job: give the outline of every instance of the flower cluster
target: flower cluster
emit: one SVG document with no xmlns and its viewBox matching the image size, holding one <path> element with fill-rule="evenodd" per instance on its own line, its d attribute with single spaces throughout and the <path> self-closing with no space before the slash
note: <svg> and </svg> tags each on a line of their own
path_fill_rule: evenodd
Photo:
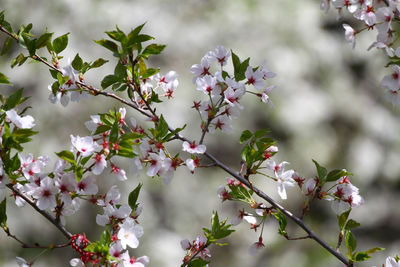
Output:
<svg viewBox="0 0 400 267">
<path fill-rule="evenodd" d="M 211 254 L 208 248 L 207 247 L 207 238 L 203 235 L 198 235 L 196 239 L 191 242 L 187 239 L 182 240 L 181 242 L 181 246 L 184 251 L 186 251 L 186 255 L 184 258 L 184 263 L 186 263 L 195 255 L 204 260 L 210 259 L 211 255 Z"/>
<path fill-rule="evenodd" d="M 191 67 L 191 71 L 195 76 L 192 81 L 196 84 L 197 90 L 205 94 L 209 100 L 203 101 L 195 101 L 192 107 L 198 111 L 202 120 L 202 127 L 203 131 L 214 131 L 218 129 L 226 133 L 232 133 L 231 119 L 238 117 L 242 108 L 240 101 L 243 96 L 246 92 L 259 96 L 261 101 L 272 104 L 269 98 L 269 94 L 274 86 L 267 86 L 267 79 L 275 77 L 275 73 L 268 70 L 265 66 L 265 61 L 260 67 L 253 67 L 249 65 L 249 59 L 241 63 L 237 56 L 224 48 L 223 46 L 218 46 L 215 50 L 206 53 L 201 60 L 200 64 L 196 64 Z M 235 74 L 230 74 L 223 69 L 227 65 L 228 60 L 232 55 Z M 246 85 L 254 87 L 258 92 L 246 91 Z M 218 67 L 216 71 L 212 72 L 211 68 L 214 61 Z"/>
<path fill-rule="evenodd" d="M 394 72 L 390 75 L 384 77 L 380 85 L 386 89 L 385 94 L 386 99 L 394 105 L 398 103 L 399 99 L 398 97 L 400 86 L 398 79 L 398 68 L 397 63 L 400 56 L 400 47 L 395 47 L 395 32 L 393 22 L 399 19 L 400 15 L 398 8 L 399 1 L 397 0 L 378 1 L 368 0 L 322 0 L 321 8 L 325 10 L 329 9 L 331 3 L 335 9 L 337 9 L 340 15 L 342 14 L 343 10 L 347 10 L 355 19 L 362 21 L 366 25 L 362 28 L 357 30 L 347 24 L 343 24 L 343 28 L 345 29 L 345 37 L 346 41 L 352 44 L 353 48 L 355 47 L 356 39 L 356 35 L 365 30 L 365 29 L 369 30 L 377 29 L 376 41 L 372 43 L 368 49 L 376 48 L 384 50 L 387 55 L 395 65 L 393 67 Z"/>
</svg>

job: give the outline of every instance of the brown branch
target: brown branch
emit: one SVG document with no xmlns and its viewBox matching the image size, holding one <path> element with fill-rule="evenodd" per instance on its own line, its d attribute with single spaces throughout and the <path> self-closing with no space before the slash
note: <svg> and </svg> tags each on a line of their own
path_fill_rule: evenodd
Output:
<svg viewBox="0 0 400 267">
<path fill-rule="evenodd" d="M 21 197 L 23 199 L 38 212 L 43 216 L 63 233 L 63 234 L 69 241 L 72 236 L 72 234 L 59 222 L 51 215 L 47 212 L 43 210 L 39 209 L 35 202 L 30 199 L 29 197 L 22 193 L 18 190 L 14 188 L 12 184 L 7 184 L 7 187 L 11 190 L 17 195 Z"/>
<path fill-rule="evenodd" d="M 70 243 L 62 244 L 57 245 L 51 244 L 47 246 L 43 246 L 37 243 L 36 243 L 33 245 L 29 245 L 18 238 L 10 232 L 9 228 L 3 228 L 8 237 L 12 238 L 18 242 L 19 243 L 20 243 L 23 248 L 34 248 L 49 249 L 53 249 L 66 247 L 70 245 Z"/>
</svg>

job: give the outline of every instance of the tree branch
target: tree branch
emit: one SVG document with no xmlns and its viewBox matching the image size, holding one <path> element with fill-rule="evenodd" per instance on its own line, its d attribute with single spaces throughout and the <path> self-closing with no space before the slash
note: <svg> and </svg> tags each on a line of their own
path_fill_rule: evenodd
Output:
<svg viewBox="0 0 400 267">
<path fill-rule="evenodd" d="M 24 194 L 14 188 L 12 184 L 5 185 L 17 195 L 24 199 L 24 200 L 38 212 L 43 216 L 61 231 L 65 237 L 66 237 L 69 241 L 72 236 L 72 234 L 59 222 L 51 215 L 47 212 L 38 208 L 34 201 L 33 201 L 28 197 Z"/>
</svg>

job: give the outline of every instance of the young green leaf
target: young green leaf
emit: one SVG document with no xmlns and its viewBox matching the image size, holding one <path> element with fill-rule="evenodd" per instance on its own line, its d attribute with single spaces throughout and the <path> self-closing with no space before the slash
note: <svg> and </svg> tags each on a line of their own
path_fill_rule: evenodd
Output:
<svg viewBox="0 0 400 267">
<path fill-rule="evenodd" d="M 354 228 L 359 227 L 361 224 L 356 221 L 352 219 L 348 220 L 345 226 L 345 229 L 348 230 Z"/>
<path fill-rule="evenodd" d="M 62 52 L 67 46 L 68 42 L 68 34 L 70 33 L 63 34 L 65 35 L 60 36 L 53 40 L 52 46 L 55 53 L 58 54 Z"/>
<path fill-rule="evenodd" d="M 351 253 L 356 250 L 357 244 L 356 240 L 354 236 L 350 230 L 348 230 L 345 235 L 345 243 L 347 248 L 349 252 L 349 254 L 353 254 Z"/>
<path fill-rule="evenodd" d="M 6 207 L 6 198 L 4 198 L 4 199 L 0 204 L 0 226 L 3 228 L 7 227 L 7 222 L 6 224 L 7 220 Z"/>
<path fill-rule="evenodd" d="M 243 131 L 240 137 L 240 144 L 241 144 L 245 142 L 250 139 L 253 135 L 249 130 L 244 130 L 246 131 Z"/>
<path fill-rule="evenodd" d="M 327 173 L 327 169 L 324 167 L 319 165 L 319 163 L 317 161 L 313 160 L 314 163 L 316 167 L 318 175 L 318 178 L 322 181 L 326 180 L 325 179 L 325 177 Z"/>
<path fill-rule="evenodd" d="M 22 98 L 23 88 L 18 89 L 20 90 L 15 91 L 12 95 L 7 98 L 5 107 L 3 108 L 6 110 L 10 110 L 17 106 L 19 104 L 20 104 Z"/>
<path fill-rule="evenodd" d="M 11 37 L 9 37 L 4 41 L 2 49 L 0 53 L 0 55 L 4 55 L 5 54 L 11 49 L 13 42 L 14 39 Z"/>
<path fill-rule="evenodd" d="M 155 55 L 159 54 L 165 49 L 166 45 L 150 44 L 144 49 L 141 55 L 143 57 L 147 59 L 150 55 Z"/>
<path fill-rule="evenodd" d="M 100 58 L 96 60 L 90 65 L 91 70 L 93 68 L 97 68 L 102 66 L 103 65 L 109 61 L 102 58 Z"/>
<path fill-rule="evenodd" d="M 47 46 L 47 45 L 50 41 L 52 37 L 53 33 L 49 33 L 47 32 L 45 33 L 38 38 L 36 42 L 36 49 L 39 49 L 43 47 Z"/>
<path fill-rule="evenodd" d="M 333 170 L 328 173 L 326 180 L 327 182 L 331 182 L 335 181 L 344 176 L 351 175 L 353 174 L 343 169 L 341 170 Z"/>
<path fill-rule="evenodd" d="M 351 209 L 348 209 L 348 210 L 344 212 L 339 216 L 338 217 L 338 221 L 339 227 L 341 230 L 344 229 L 345 224 L 351 211 Z"/>
<path fill-rule="evenodd" d="M 194 259 L 186 266 L 191 267 L 203 267 L 208 266 L 206 265 L 210 262 L 205 260 L 204 260 L 200 258 L 196 258 Z"/>
<path fill-rule="evenodd" d="M 7 75 L 6 77 L 3 73 L 2 73 L 0 73 L 0 83 L 5 84 L 13 85 L 9 82 Z"/>
<path fill-rule="evenodd" d="M 142 185 L 140 182 L 137 187 L 130 193 L 128 199 L 128 203 L 132 210 L 136 210 L 136 209 L 138 205 L 137 201 Z"/>
<path fill-rule="evenodd" d="M 60 158 L 70 163 L 75 165 L 76 164 L 75 159 L 75 158 L 72 152 L 67 150 L 62 151 L 57 153 L 54 153 Z"/>
<path fill-rule="evenodd" d="M 80 71 L 81 70 L 83 65 L 83 61 L 81 57 L 80 58 L 79 54 L 78 52 L 72 62 L 72 67 L 76 70 Z"/>
<path fill-rule="evenodd" d="M 114 53 L 116 55 L 118 55 L 118 45 L 112 41 L 104 39 L 100 39 L 102 40 L 94 41 L 98 44 L 108 49 Z"/>
</svg>

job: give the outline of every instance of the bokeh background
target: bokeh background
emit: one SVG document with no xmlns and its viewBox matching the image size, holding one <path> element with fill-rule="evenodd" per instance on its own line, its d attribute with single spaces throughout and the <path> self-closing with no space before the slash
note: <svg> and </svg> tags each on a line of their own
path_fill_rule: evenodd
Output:
<svg viewBox="0 0 400 267">
<path fill-rule="evenodd" d="M 361 251 L 377 246 L 388 248 L 372 259 L 356 266 L 380 265 L 388 255 L 400 254 L 400 195 L 400 170 L 399 107 L 393 107 L 384 100 L 383 90 L 379 85 L 381 78 L 391 71 L 384 68 L 386 60 L 381 51 L 366 49 L 374 40 L 374 34 L 367 32 L 360 34 L 354 51 L 344 39 L 344 33 L 336 12 L 332 10 L 326 14 L 319 9 L 319 2 L 315 0 L 294 1 L 290 0 L 269 1 L 261 0 L 149 0 L 145 1 L 67 0 L 56 1 L 0 0 L 0 9 L 7 10 L 6 17 L 16 29 L 21 24 L 34 23 L 34 33 L 40 34 L 47 28 L 57 36 L 70 32 L 64 63 L 78 52 L 85 61 L 92 61 L 100 57 L 112 60 L 102 68 L 90 71 L 84 78 L 97 87 L 105 75 L 112 72 L 113 59 L 110 53 L 92 41 L 105 38 L 104 31 L 113 29 L 117 25 L 126 32 L 147 21 L 144 31 L 156 37 L 156 41 L 168 45 L 164 53 L 152 61 L 153 67 L 160 67 L 162 73 L 175 69 L 179 74 L 180 85 L 173 100 L 160 106 L 158 110 L 166 113 L 167 120 L 175 127 L 189 121 L 185 134 L 192 138 L 199 138 L 199 126 L 196 113 L 190 109 L 192 100 L 202 96 L 192 84 L 191 65 L 197 63 L 206 52 L 221 44 L 231 49 L 242 58 L 251 57 L 251 65 L 257 65 L 267 58 L 267 66 L 278 75 L 270 82 L 278 87 L 270 95 L 276 107 L 270 107 L 249 96 L 242 103 L 245 107 L 239 119 L 234 122 L 235 133 L 231 135 L 219 134 L 206 136 L 207 149 L 234 168 L 239 168 L 240 148 L 238 141 L 241 130 L 269 128 L 279 147 L 278 160 L 285 160 L 304 177 L 313 177 L 315 170 L 311 159 L 315 159 L 329 169 L 344 168 L 354 173 L 353 183 L 359 187 L 366 203 L 353 211 L 352 216 L 363 225 L 354 231 Z M 140 245 L 134 252 L 135 256 L 148 255 L 151 259 L 150 266 L 179 266 L 184 255 L 179 243 L 184 237 L 193 240 L 209 222 L 213 210 L 217 210 L 221 216 L 230 218 L 242 206 L 232 203 L 221 203 L 216 194 L 217 187 L 225 182 L 226 174 L 216 169 L 199 170 L 193 176 L 183 167 L 169 186 L 162 186 L 159 179 L 150 179 L 144 175 L 130 178 L 128 184 L 117 182 L 126 199 L 129 192 L 140 182 L 144 183 L 140 201 L 145 208 L 140 219 L 145 232 Z M 33 63 L 11 70 L 9 66 L 11 58 L 20 52 L 20 48 L 14 48 L 11 55 L 0 58 L 0 71 L 10 77 L 16 88 L 25 87 L 25 95 L 31 95 L 29 113 L 35 117 L 39 133 L 25 150 L 38 155 L 50 155 L 53 167 L 56 158 L 54 152 L 70 148 L 70 134 L 84 136 L 89 134 L 84 125 L 91 115 L 108 111 L 119 103 L 100 97 L 83 100 L 79 104 L 71 103 L 66 108 L 49 103 L 47 86 L 53 81 L 44 65 Z M 250 231 L 248 225 L 242 224 L 228 241 L 228 247 L 212 248 L 212 266 L 341 266 L 336 259 L 312 241 L 287 241 L 277 234 L 277 223 L 270 221 L 264 231 L 265 249 L 255 256 L 248 255 L 248 247 L 258 239 L 258 234 Z M 65 242 L 62 235 L 50 224 L 32 211 L 30 207 L 18 208 L 9 200 L 8 213 L 10 229 L 28 243 L 38 242 L 42 244 Z M 316 232 L 333 245 L 337 239 L 337 224 L 328 202 L 316 204 L 306 221 Z M 97 240 L 102 228 L 95 224 L 95 217 L 101 210 L 93 210 L 88 206 L 68 220 L 67 227 L 72 232 L 86 232 L 90 240 Z M 41 250 L 20 248 L 16 242 L 0 233 L 0 266 L 16 266 L 15 257 L 21 256 L 31 261 Z M 69 259 L 78 256 L 69 248 L 44 253 L 34 266 L 68 266 Z M 299 214 L 301 201 L 298 189 L 289 191 L 289 199 L 280 203 Z M 258 177 L 254 181 L 268 193 L 277 199 L 275 184 Z M 101 190 L 106 191 L 116 178 L 105 174 L 100 179 Z M 302 235 L 301 231 L 289 224 L 289 234 Z M 2 95 L 11 88 L 2 86 Z M 178 150 L 181 143 L 176 143 L 172 150 Z M 130 110 L 129 115 L 139 117 Z"/>
</svg>

